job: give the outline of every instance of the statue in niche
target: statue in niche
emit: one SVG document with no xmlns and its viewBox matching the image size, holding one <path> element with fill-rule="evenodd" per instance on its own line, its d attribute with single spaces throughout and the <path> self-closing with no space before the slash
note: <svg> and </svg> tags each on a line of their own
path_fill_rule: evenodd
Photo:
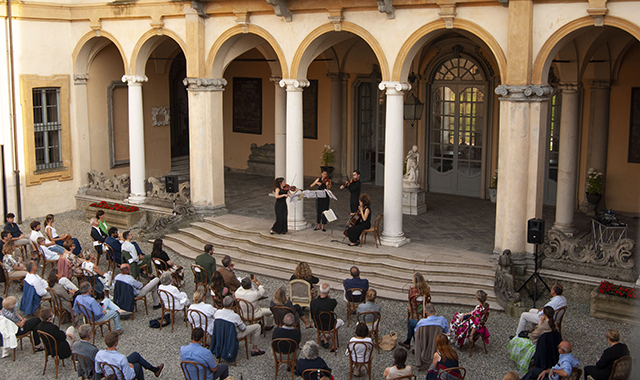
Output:
<svg viewBox="0 0 640 380">
<path fill-rule="evenodd" d="M 414 144 L 405 157 L 406 171 L 403 177 L 403 188 L 420 188 L 418 181 L 419 176 L 418 163 L 419 159 L 418 146 Z"/>
<path fill-rule="evenodd" d="M 514 271 L 511 258 L 511 250 L 505 249 L 498 259 L 495 275 L 495 281 L 494 288 L 498 302 L 506 309 L 508 309 L 510 304 L 516 304 L 520 302 L 521 298 L 519 293 L 515 291 L 514 282 Z"/>
</svg>

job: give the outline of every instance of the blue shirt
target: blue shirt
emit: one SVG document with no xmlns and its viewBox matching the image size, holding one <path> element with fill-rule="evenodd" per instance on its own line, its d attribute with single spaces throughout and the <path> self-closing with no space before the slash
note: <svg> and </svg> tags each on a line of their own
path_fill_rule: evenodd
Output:
<svg viewBox="0 0 640 380">
<path fill-rule="evenodd" d="M 87 295 L 81 295 L 77 297 L 74 303 L 73 309 L 76 314 L 82 314 L 82 311 L 78 305 L 79 304 L 85 307 L 87 311 L 93 312 L 96 321 L 103 317 L 105 314 L 101 305 L 90 295 L 86 294 Z"/>
<path fill-rule="evenodd" d="M 100 350 L 95 357 L 95 373 L 102 373 L 99 363 L 103 362 L 114 366 L 120 369 L 124 375 L 126 380 L 132 380 L 136 377 L 134 369 L 130 367 L 126 356 L 120 353 L 115 350 L 111 351 L 109 350 Z M 111 374 L 110 372 L 105 374 L 105 377 Z"/>
<path fill-rule="evenodd" d="M 121 273 L 115 276 L 114 282 L 117 281 L 121 281 L 133 287 L 133 292 L 134 296 L 138 296 L 139 293 L 143 286 L 144 285 L 140 282 L 134 279 L 131 275 L 127 274 L 126 275 Z"/>
<path fill-rule="evenodd" d="M 560 354 L 558 364 L 557 364 L 551 368 L 554 370 L 553 376 L 549 376 L 551 380 L 559 380 L 559 375 L 555 371 L 558 370 L 564 370 L 567 374 L 567 376 L 571 374 L 573 368 L 579 366 L 579 361 L 570 353 Z"/>
<path fill-rule="evenodd" d="M 416 331 L 418 327 L 425 326 L 433 326 L 431 325 L 440 326 L 442 329 L 443 333 L 449 333 L 449 324 L 445 317 L 433 315 L 419 320 L 414 331 Z"/>
<path fill-rule="evenodd" d="M 180 353 L 181 361 L 191 361 L 203 364 L 206 368 L 206 380 L 213 380 L 213 371 L 215 371 L 217 364 L 214 359 L 212 352 L 201 345 L 196 343 L 191 343 L 187 345 L 180 347 Z M 205 380 L 201 377 L 197 379 L 196 375 L 196 368 L 191 365 L 187 367 L 190 379 Z"/>
</svg>

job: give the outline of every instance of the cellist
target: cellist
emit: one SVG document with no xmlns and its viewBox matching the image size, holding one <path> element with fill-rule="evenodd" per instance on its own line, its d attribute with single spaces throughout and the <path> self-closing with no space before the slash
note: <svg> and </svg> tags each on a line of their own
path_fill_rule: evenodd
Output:
<svg viewBox="0 0 640 380">
<path fill-rule="evenodd" d="M 349 246 L 356 246 L 360 244 L 360 237 L 363 230 L 371 228 L 371 212 L 370 208 L 371 202 L 369 196 L 364 192 L 359 199 L 359 206 L 357 211 L 360 215 L 360 222 L 352 226 L 347 228 L 346 232 L 350 242 Z"/>
</svg>

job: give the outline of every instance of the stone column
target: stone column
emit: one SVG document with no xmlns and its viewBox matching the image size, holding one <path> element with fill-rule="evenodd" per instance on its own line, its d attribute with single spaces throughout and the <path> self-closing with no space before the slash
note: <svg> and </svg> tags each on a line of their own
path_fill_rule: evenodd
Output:
<svg viewBox="0 0 640 380">
<path fill-rule="evenodd" d="M 350 75 L 343 73 L 328 73 L 326 77 L 331 79 L 331 98 L 330 131 L 330 145 L 334 150 L 334 172 L 332 176 L 333 180 L 341 182 L 345 173 L 342 169 L 343 153 L 342 149 L 343 113 L 343 83 Z"/>
<path fill-rule="evenodd" d="M 549 96 L 551 92 L 550 86 L 522 85 L 499 85 L 495 91 L 500 97 L 500 139 L 498 165 L 500 176 L 498 183 L 496 212 L 494 252 L 500 252 L 507 248 L 514 252 L 533 252 L 533 245 L 526 244 L 527 219 L 542 217 L 542 202 L 544 186 L 544 176 L 546 145 L 546 121 Z"/>
<path fill-rule="evenodd" d="M 141 204 L 145 202 L 146 196 L 145 183 L 146 179 L 144 126 L 142 88 L 142 84 L 149 79 L 144 75 L 124 75 L 121 80 L 128 84 L 128 115 L 129 137 L 130 178 L 130 195 L 128 199 L 129 203 L 137 204 Z"/>
<path fill-rule="evenodd" d="M 275 110 L 274 114 L 275 138 L 275 177 L 285 177 L 286 173 L 286 90 L 279 85 L 281 78 L 280 76 L 271 76 L 269 80 L 275 83 Z"/>
<path fill-rule="evenodd" d="M 304 176 L 303 143 L 303 88 L 310 86 L 309 80 L 286 79 L 280 80 L 280 86 L 286 89 L 287 94 L 286 103 L 286 174 L 285 178 L 288 183 L 299 188 L 303 188 Z M 289 207 L 288 216 L 288 230 L 301 230 L 307 228 L 307 224 L 304 218 L 304 211 L 303 200 L 300 200 L 294 204 L 288 203 Z"/>
<path fill-rule="evenodd" d="M 412 87 L 407 83 L 382 81 L 379 86 L 380 90 L 386 90 L 386 120 L 385 143 L 384 198 L 384 230 L 381 237 L 381 243 L 387 246 L 398 247 L 404 245 L 409 241 L 404 235 L 402 228 L 403 167 L 404 151 L 404 130 L 403 109 L 404 93 Z"/>
<path fill-rule="evenodd" d="M 211 215 L 224 208 L 225 199 L 224 194 L 225 185 L 224 178 L 224 147 L 223 124 L 223 93 L 224 87 L 227 83 L 224 78 L 217 79 L 203 78 L 186 78 L 183 82 L 187 87 L 189 99 L 189 132 L 190 154 L 190 181 L 191 201 L 198 214 L 205 215 Z"/>
<path fill-rule="evenodd" d="M 609 116 L 610 102 L 610 85 L 608 81 L 600 80 L 593 80 L 590 84 L 590 111 L 588 137 L 588 144 L 586 166 L 584 169 L 585 173 L 591 168 L 604 174 L 602 197 L 598 206 L 606 209 L 605 198 L 605 191 L 608 139 Z M 583 212 L 594 211 L 589 209 L 585 196 L 580 208 Z"/>
<path fill-rule="evenodd" d="M 556 219 L 553 228 L 572 236 L 574 231 L 573 218 L 576 201 L 577 163 L 578 159 L 579 127 L 579 95 L 578 91 L 579 87 L 577 83 L 560 83 L 560 87 L 562 99 L 562 108 L 560 124 L 560 146 L 559 151 L 558 176 L 556 206 Z"/>
<path fill-rule="evenodd" d="M 83 75 L 74 75 L 74 88 L 75 92 L 74 96 L 75 112 L 76 117 L 75 123 L 77 135 L 74 139 L 74 151 L 79 159 L 75 160 L 78 164 L 76 167 L 78 177 L 79 175 L 81 187 L 88 187 L 88 177 L 87 173 L 91 170 L 91 160 L 89 136 L 89 126 L 87 100 L 87 86 L 88 74 Z"/>
</svg>

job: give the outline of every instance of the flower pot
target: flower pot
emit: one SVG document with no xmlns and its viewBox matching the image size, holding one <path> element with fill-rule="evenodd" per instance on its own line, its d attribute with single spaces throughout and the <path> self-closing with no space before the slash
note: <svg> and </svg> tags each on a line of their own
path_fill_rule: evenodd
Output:
<svg viewBox="0 0 640 380">
<path fill-rule="evenodd" d="M 85 212 L 87 220 L 95 217 L 98 210 L 101 210 L 105 212 L 104 220 L 112 227 L 117 227 L 121 229 L 128 229 L 138 223 L 143 216 L 143 211 L 140 210 L 132 212 L 126 212 L 88 206 Z"/>
<path fill-rule="evenodd" d="M 601 194 L 593 194 L 585 193 L 586 195 L 587 201 L 590 205 L 594 205 L 594 206 L 598 204 L 601 198 Z"/>
<path fill-rule="evenodd" d="M 640 302 L 636 299 L 627 298 L 619 296 L 599 293 L 597 286 L 590 294 L 591 299 L 590 304 L 590 315 L 593 317 L 621 323 L 628 323 L 639 324 L 637 317 L 640 311 Z"/>
<path fill-rule="evenodd" d="M 497 189 L 495 188 L 489 188 L 489 193 L 491 202 L 495 204 L 496 203 L 497 195 Z"/>
</svg>

